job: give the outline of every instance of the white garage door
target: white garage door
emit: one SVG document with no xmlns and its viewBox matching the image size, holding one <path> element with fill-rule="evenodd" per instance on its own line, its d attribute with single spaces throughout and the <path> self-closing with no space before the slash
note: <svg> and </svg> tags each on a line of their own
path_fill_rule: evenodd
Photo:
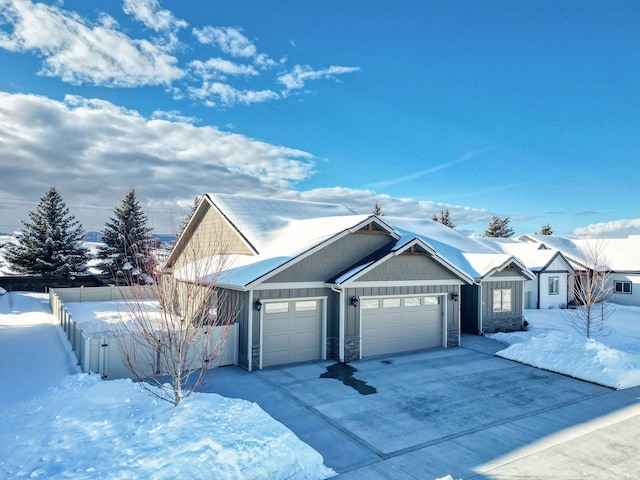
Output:
<svg viewBox="0 0 640 480">
<path fill-rule="evenodd" d="M 441 297 L 431 296 L 416 296 L 414 297 L 396 297 L 364 298 L 360 300 L 361 310 L 362 332 L 361 349 L 363 357 L 403 352 L 428 348 L 441 347 L 443 343 L 443 321 Z"/>
<path fill-rule="evenodd" d="M 263 342 L 262 363 L 263 367 L 321 359 L 322 327 L 321 300 L 297 300 L 299 301 L 264 302 L 263 325 Z"/>
</svg>

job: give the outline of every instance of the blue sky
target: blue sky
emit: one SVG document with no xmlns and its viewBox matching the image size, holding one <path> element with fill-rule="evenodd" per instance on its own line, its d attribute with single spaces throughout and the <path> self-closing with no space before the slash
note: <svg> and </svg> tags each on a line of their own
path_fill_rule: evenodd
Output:
<svg viewBox="0 0 640 480">
<path fill-rule="evenodd" d="M 364 214 L 377 202 L 386 214 L 427 217 L 448 208 L 460 232 L 482 234 L 492 215 L 509 216 L 517 234 L 532 233 L 548 222 L 557 234 L 605 231 L 614 236 L 640 232 L 640 4 L 636 1 L 486 1 L 323 1 L 112 1 L 83 0 L 51 2 L 0 0 L 0 231 L 14 230 L 50 185 L 55 184 L 86 229 L 100 229 L 128 189 L 135 188 L 157 231 L 170 232 L 195 197 L 205 192 L 237 193 L 342 203 Z"/>
</svg>

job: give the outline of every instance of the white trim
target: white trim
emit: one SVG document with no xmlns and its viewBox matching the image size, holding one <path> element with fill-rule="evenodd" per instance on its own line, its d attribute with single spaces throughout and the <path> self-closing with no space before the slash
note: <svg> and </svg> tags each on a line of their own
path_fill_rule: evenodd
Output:
<svg viewBox="0 0 640 480">
<path fill-rule="evenodd" d="M 443 334 L 442 339 L 442 348 L 448 348 L 447 336 L 448 334 L 448 322 L 447 324 L 448 310 L 449 295 L 448 293 L 444 295 L 444 300 L 442 303 L 442 314 L 443 320 L 442 330 Z"/>
<path fill-rule="evenodd" d="M 260 312 L 260 365 L 259 369 L 262 370 L 263 366 L 263 359 L 264 343 L 263 339 L 264 325 L 264 319 L 265 303 L 291 302 L 310 300 L 320 300 L 321 302 L 320 308 L 321 320 L 321 359 L 326 361 L 326 349 L 327 327 L 327 304 L 328 296 L 313 296 L 311 297 L 295 297 L 271 299 L 261 299 L 262 305 Z"/>
<path fill-rule="evenodd" d="M 340 289 L 339 308 L 340 308 L 339 313 L 339 361 L 344 363 L 345 357 L 345 301 L 345 294 L 344 290 Z"/>
<path fill-rule="evenodd" d="M 248 358 L 248 371 L 252 372 L 252 337 L 254 304 L 253 295 L 253 291 L 251 290 L 249 291 L 248 310 L 248 354 L 247 352 Z"/>
<path fill-rule="evenodd" d="M 254 288 L 257 290 L 283 290 L 298 289 L 321 288 L 329 288 L 325 282 L 320 281 L 318 282 L 296 282 L 274 283 L 265 283 L 259 285 L 261 286 Z"/>
<path fill-rule="evenodd" d="M 354 282 L 348 285 L 348 288 L 365 288 L 388 287 L 417 286 L 456 286 L 465 285 L 464 282 L 452 280 L 414 280 L 410 281 L 366 281 Z"/>
</svg>

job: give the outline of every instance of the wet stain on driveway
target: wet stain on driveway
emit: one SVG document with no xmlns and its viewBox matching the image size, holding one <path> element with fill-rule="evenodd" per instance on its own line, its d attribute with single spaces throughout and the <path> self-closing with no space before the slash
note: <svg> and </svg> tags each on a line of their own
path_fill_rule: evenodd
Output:
<svg viewBox="0 0 640 480">
<path fill-rule="evenodd" d="M 358 370 L 348 364 L 344 363 L 336 363 L 326 368 L 326 372 L 320 375 L 320 378 L 327 378 L 336 379 L 342 382 L 343 384 L 352 388 L 362 395 L 368 395 L 377 393 L 377 389 L 369 385 L 366 382 L 353 377 L 353 374 Z"/>
</svg>

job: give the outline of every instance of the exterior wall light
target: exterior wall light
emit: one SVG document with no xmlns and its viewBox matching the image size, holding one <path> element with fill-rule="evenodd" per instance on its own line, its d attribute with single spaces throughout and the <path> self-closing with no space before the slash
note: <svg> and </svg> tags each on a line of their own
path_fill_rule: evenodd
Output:
<svg viewBox="0 0 640 480">
<path fill-rule="evenodd" d="M 262 307 L 262 301 L 261 303 L 260 299 L 257 299 L 254 304 L 254 307 L 258 312 L 261 311 Z"/>
<path fill-rule="evenodd" d="M 357 307 L 359 302 L 359 300 L 356 296 L 352 296 L 350 300 L 350 304 L 355 307 Z"/>
<path fill-rule="evenodd" d="M 458 301 L 459 296 L 458 292 L 452 292 L 451 295 L 451 299 L 454 301 Z"/>
</svg>

